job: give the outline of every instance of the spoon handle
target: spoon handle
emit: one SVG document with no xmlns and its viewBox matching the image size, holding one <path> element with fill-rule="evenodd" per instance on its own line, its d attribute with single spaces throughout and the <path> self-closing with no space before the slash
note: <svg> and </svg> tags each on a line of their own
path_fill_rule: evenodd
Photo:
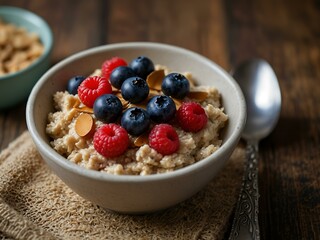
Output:
<svg viewBox="0 0 320 240">
<path fill-rule="evenodd" d="M 258 200 L 259 196 L 258 185 L 258 142 L 248 142 L 246 149 L 246 156 L 247 160 L 245 168 L 245 172 L 243 177 L 243 181 L 241 190 L 237 204 L 234 218 L 230 235 L 229 240 L 242 239 L 260 240 L 260 235 L 258 219 Z"/>
</svg>

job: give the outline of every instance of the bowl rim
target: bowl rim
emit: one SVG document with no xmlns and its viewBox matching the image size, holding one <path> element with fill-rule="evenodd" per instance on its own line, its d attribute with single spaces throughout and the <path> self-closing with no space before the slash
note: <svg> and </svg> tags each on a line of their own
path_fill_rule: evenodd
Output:
<svg viewBox="0 0 320 240">
<path fill-rule="evenodd" d="M 36 66 L 40 63 L 42 62 L 42 60 L 49 56 L 53 48 L 53 45 L 54 39 L 52 30 L 46 20 L 40 16 L 28 10 L 22 8 L 10 6 L 0 6 L 0 20 L 1 18 L 1 13 L 7 11 L 5 10 L 9 10 L 11 14 L 16 15 L 23 19 L 30 17 L 30 19 L 35 19 L 43 24 L 45 30 L 48 34 L 49 35 L 48 40 L 49 38 L 48 44 L 43 44 L 44 48 L 44 51 L 41 56 L 40 56 L 35 60 L 28 66 L 27 67 L 12 73 L 10 73 L 0 76 L 0 81 L 6 80 L 23 74 Z M 39 37 L 41 37 L 40 34 Z"/>
<path fill-rule="evenodd" d="M 207 165 L 211 161 L 217 161 L 224 153 L 228 149 L 238 142 L 245 124 L 246 118 L 246 107 L 244 97 L 240 88 L 236 82 L 228 73 L 215 63 L 209 59 L 193 51 L 177 46 L 153 42 L 123 42 L 121 43 L 114 43 L 91 48 L 74 54 L 68 57 L 56 64 L 47 71 L 34 86 L 27 102 L 26 111 L 26 120 L 28 129 L 33 140 L 39 151 L 52 161 L 71 172 L 87 177 L 99 180 L 105 180 L 111 182 L 137 182 L 166 180 L 190 174 L 194 171 L 198 171 Z M 186 54 L 190 54 L 194 58 L 207 62 L 218 72 L 226 78 L 234 89 L 241 108 L 239 112 L 239 120 L 236 125 L 235 130 L 231 134 L 227 141 L 223 143 L 219 149 L 209 156 L 197 162 L 171 172 L 148 175 L 116 175 L 85 168 L 69 161 L 54 150 L 39 134 L 34 123 L 34 112 L 33 114 L 35 100 L 42 86 L 48 77 L 61 68 L 66 64 L 83 57 L 94 54 L 103 50 L 118 48 L 146 47 L 156 49 L 164 49 L 176 51 Z"/>
</svg>

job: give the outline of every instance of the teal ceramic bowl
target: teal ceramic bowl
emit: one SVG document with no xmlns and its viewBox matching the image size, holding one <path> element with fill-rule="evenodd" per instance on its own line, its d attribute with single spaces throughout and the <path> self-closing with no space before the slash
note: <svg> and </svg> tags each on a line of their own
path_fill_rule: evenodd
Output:
<svg viewBox="0 0 320 240">
<path fill-rule="evenodd" d="M 48 24 L 42 18 L 31 12 L 20 8 L 5 6 L 0 6 L 0 17 L 4 22 L 13 24 L 25 28 L 29 32 L 37 33 L 44 47 L 44 53 L 28 67 L 17 72 L 0 76 L 0 110 L 12 107 L 25 100 L 26 100 L 35 84 L 43 74 L 49 67 L 50 63 L 50 57 L 53 46 L 53 34 Z"/>
</svg>

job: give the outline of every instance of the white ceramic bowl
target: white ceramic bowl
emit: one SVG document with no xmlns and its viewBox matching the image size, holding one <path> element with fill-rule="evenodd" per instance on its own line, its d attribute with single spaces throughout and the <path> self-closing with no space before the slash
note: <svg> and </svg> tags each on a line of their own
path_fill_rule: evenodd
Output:
<svg viewBox="0 0 320 240">
<path fill-rule="evenodd" d="M 246 111 L 244 98 L 240 89 L 234 79 L 221 68 L 208 59 L 193 52 L 178 47 L 155 43 L 133 42 L 107 45 L 90 49 L 71 56 L 51 68 L 38 82 L 33 89 L 28 100 L 26 114 L 28 129 L 42 157 L 52 170 L 58 176 L 72 189 L 81 196 L 107 209 L 125 213 L 138 213 L 151 212 L 172 206 L 192 196 L 204 187 L 224 166 L 236 146 L 245 123 Z M 49 139 L 45 131 L 48 113 L 53 111 L 52 96 L 56 91 L 65 89 L 67 80 L 75 75 L 85 75 L 100 67 L 103 61 L 114 56 L 119 56 L 129 61 L 140 55 L 148 56 L 156 63 L 168 66 L 173 70 L 180 72 L 190 71 L 201 85 L 215 85 L 222 94 L 222 101 L 229 118 L 228 124 L 223 134 L 223 143 L 220 149 L 208 157 L 194 164 L 170 173 L 145 176 L 118 176 L 83 168 L 67 160 L 56 152 L 49 144 Z"/>
</svg>

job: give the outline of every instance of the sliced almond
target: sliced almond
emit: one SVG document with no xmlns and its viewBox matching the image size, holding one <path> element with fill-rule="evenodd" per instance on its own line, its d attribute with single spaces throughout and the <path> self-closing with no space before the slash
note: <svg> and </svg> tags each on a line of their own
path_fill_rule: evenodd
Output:
<svg viewBox="0 0 320 240">
<path fill-rule="evenodd" d="M 81 106 L 83 107 L 75 107 L 76 110 L 80 112 L 88 113 L 93 114 L 93 108 L 90 108 L 86 106 Z"/>
<path fill-rule="evenodd" d="M 158 95 L 162 94 L 160 93 L 162 92 L 154 89 L 150 89 L 149 92 L 148 99 L 150 99 L 155 96 Z"/>
<path fill-rule="evenodd" d="M 124 102 L 126 103 L 122 104 L 123 106 L 123 110 L 125 110 L 129 108 L 130 108 L 130 102 L 126 101 L 128 102 Z"/>
<path fill-rule="evenodd" d="M 135 107 L 142 108 L 142 109 L 146 109 L 146 104 L 140 103 L 130 103 L 127 105 L 127 109 Z"/>
<path fill-rule="evenodd" d="M 121 92 L 120 89 L 118 89 L 113 86 L 112 87 L 112 91 L 114 95 L 115 93 L 115 95 Z"/>
<path fill-rule="evenodd" d="M 89 76 L 101 76 L 101 71 L 102 73 L 101 69 L 95 69 L 94 72 Z"/>
<path fill-rule="evenodd" d="M 174 102 L 176 106 L 176 109 L 179 109 L 182 104 L 182 100 L 180 99 L 172 98 L 172 99 Z"/>
<path fill-rule="evenodd" d="M 94 124 L 94 121 L 91 115 L 87 113 L 81 113 L 76 120 L 75 125 L 75 130 L 77 134 L 81 137 L 85 137 L 86 136 L 90 133 L 93 128 Z"/>
<path fill-rule="evenodd" d="M 115 94 L 121 102 L 123 106 L 129 103 L 128 102 L 128 101 L 124 99 L 120 91 L 116 93 Z"/>
<path fill-rule="evenodd" d="M 200 102 L 205 100 L 205 98 L 206 100 L 208 96 L 208 92 L 202 91 L 190 91 L 187 96 L 188 98 L 193 99 L 200 101 Z"/>
<path fill-rule="evenodd" d="M 143 134 L 139 136 L 134 140 L 134 146 L 139 147 L 143 146 L 144 144 L 148 144 L 148 134 Z"/>
<path fill-rule="evenodd" d="M 148 75 L 146 80 L 148 85 L 150 89 L 154 89 L 155 90 L 161 91 L 161 87 L 162 81 L 165 76 L 165 73 L 163 69 L 159 69 L 161 70 L 156 70 L 151 73 Z"/>
<path fill-rule="evenodd" d="M 71 97 L 69 106 L 73 106 L 70 108 L 77 108 L 80 104 L 80 100 L 77 98 L 72 98 Z"/>
<path fill-rule="evenodd" d="M 196 83 L 191 73 L 189 72 L 185 72 L 183 75 L 188 79 L 190 86 L 196 86 Z"/>
</svg>

